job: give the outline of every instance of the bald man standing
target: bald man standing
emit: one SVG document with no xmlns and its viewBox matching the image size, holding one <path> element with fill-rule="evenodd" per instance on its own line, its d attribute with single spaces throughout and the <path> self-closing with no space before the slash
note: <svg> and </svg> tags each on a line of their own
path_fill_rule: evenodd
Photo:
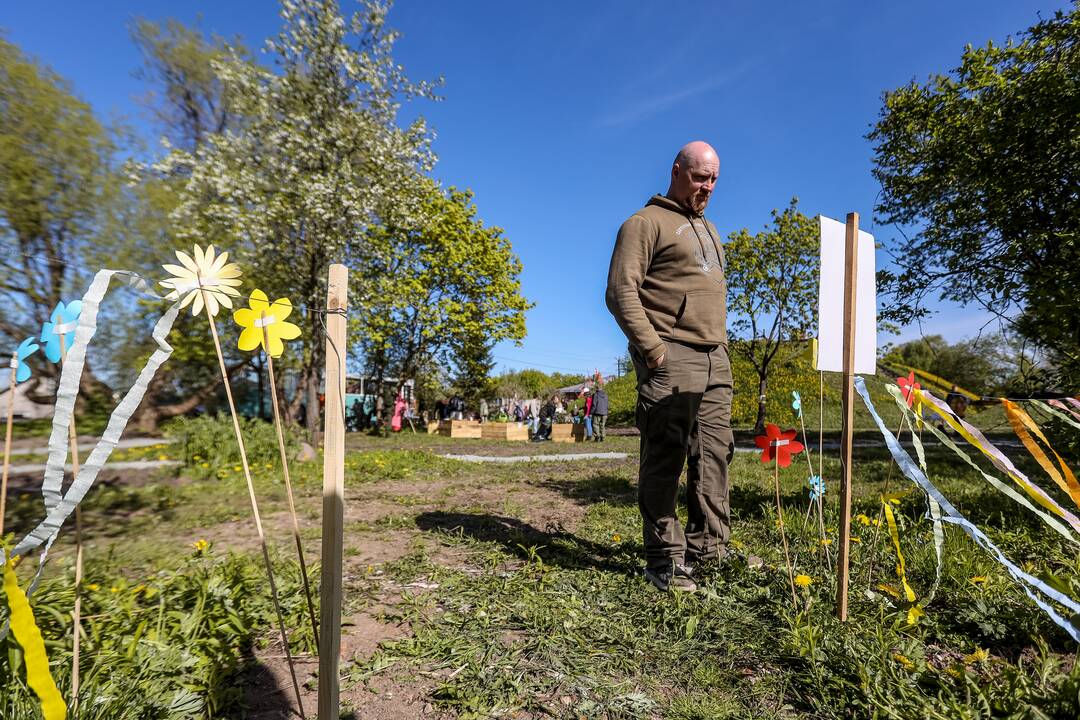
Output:
<svg viewBox="0 0 1080 720">
<path fill-rule="evenodd" d="M 724 254 L 716 227 L 703 216 L 719 174 L 719 159 L 712 146 L 696 140 L 681 149 L 672 164 L 670 183 L 666 195 L 655 195 L 620 227 L 610 265 L 605 303 L 627 337 L 639 384 L 636 423 L 640 431 L 639 508 L 644 522 L 645 577 L 661 590 L 696 590 L 694 564 L 726 556 L 729 534 L 728 466 L 734 449 L 730 424 L 733 383 L 727 347 Z M 684 463 L 688 463 L 688 522 L 684 533 L 676 514 L 678 484 Z"/>
</svg>

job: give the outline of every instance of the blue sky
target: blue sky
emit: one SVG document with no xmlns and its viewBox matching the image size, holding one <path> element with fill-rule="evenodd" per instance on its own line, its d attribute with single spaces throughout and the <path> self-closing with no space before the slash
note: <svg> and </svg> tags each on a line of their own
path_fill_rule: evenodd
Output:
<svg viewBox="0 0 1080 720">
<path fill-rule="evenodd" d="M 721 156 L 721 175 L 707 214 L 724 236 L 744 226 L 756 231 L 769 221 L 769 213 L 798 195 L 802 212 L 842 219 L 848 211 L 859 211 L 863 228 L 887 244 L 897 235 L 891 228 L 872 225 L 872 208 L 879 188 L 871 175 L 871 147 L 864 137 L 879 113 L 882 91 L 956 67 L 964 45 L 998 42 L 1066 6 L 1066 2 L 1020 0 L 883 3 L 849 2 L 657 3 L 605 0 L 590 3 L 428 2 L 400 0 L 390 14 L 391 25 L 403 33 L 396 56 L 415 80 L 444 76 L 443 101 L 415 106 L 437 130 L 435 175 L 446 184 L 473 188 L 482 219 L 504 229 L 524 263 L 523 290 L 537 306 L 528 314 L 528 337 L 520 348 L 504 343 L 495 349 L 497 368 L 529 367 L 566 371 L 613 370 L 626 342 L 602 302 L 608 262 L 617 226 L 654 193 L 665 191 L 671 160 L 680 145 L 695 138 L 710 141 Z M 70 80 L 77 92 L 105 118 L 125 119 L 150 134 L 135 98 L 146 90 L 132 75 L 140 60 L 127 31 L 132 17 L 176 18 L 257 46 L 280 27 L 276 3 L 270 0 L 10 1 L 0 4 L 0 23 L 8 38 Z M 921 330 L 957 339 L 975 334 L 985 318 L 977 311 L 947 308 Z M 883 341 L 918 337 L 920 328 L 910 327 Z"/>
</svg>

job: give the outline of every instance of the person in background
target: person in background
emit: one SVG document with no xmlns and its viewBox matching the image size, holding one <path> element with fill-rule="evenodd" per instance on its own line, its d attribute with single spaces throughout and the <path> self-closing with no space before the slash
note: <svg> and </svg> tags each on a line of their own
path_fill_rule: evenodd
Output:
<svg viewBox="0 0 1080 720">
<path fill-rule="evenodd" d="M 487 400 L 482 398 L 479 404 L 479 408 L 480 422 L 486 422 L 488 419 L 488 413 L 489 409 L 488 405 Z"/>
<path fill-rule="evenodd" d="M 595 442 L 603 442 L 605 438 L 606 425 L 606 421 L 609 410 L 609 399 L 601 381 L 598 382 L 591 398 L 591 413 L 593 437 Z"/>
<path fill-rule="evenodd" d="M 538 429 L 533 438 L 536 441 L 549 441 L 551 438 L 552 427 L 557 409 L 557 398 L 553 394 L 540 410 Z"/>
<path fill-rule="evenodd" d="M 587 385 L 583 392 L 585 405 L 584 410 L 585 434 L 585 441 L 592 440 L 593 434 L 592 410 L 594 399 L 594 394 L 591 389 Z"/>
</svg>

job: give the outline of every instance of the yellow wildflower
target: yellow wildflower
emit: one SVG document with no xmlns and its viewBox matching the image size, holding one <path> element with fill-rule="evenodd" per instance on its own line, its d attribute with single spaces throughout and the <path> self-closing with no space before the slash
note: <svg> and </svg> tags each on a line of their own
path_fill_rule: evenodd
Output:
<svg viewBox="0 0 1080 720">
<path fill-rule="evenodd" d="M 907 657 L 899 653 L 893 653 L 893 659 L 901 665 L 905 669 L 910 671 L 915 669 L 915 664 Z"/>
<path fill-rule="evenodd" d="M 161 454 L 162 455 L 158 455 L 158 460 L 161 461 L 166 461 L 169 459 L 167 455 Z"/>
<path fill-rule="evenodd" d="M 794 578 L 794 582 L 797 586 L 805 588 L 810 586 L 813 581 L 811 577 L 804 574 L 799 574 Z"/>
<path fill-rule="evenodd" d="M 621 543 L 622 539 L 620 534 L 616 533 L 612 535 L 612 541 L 615 543 Z"/>
<path fill-rule="evenodd" d="M 977 575 L 979 576 L 974 576 L 970 578 L 970 582 L 978 586 L 987 583 L 989 577 L 985 576 Z"/>
<path fill-rule="evenodd" d="M 849 542 L 856 543 L 860 543 L 862 542 L 860 538 L 856 537 L 851 537 Z"/>
<path fill-rule="evenodd" d="M 87 590 L 91 591 L 92 592 L 97 591 L 101 588 L 98 584 L 94 583 L 90 583 L 86 585 Z"/>
<path fill-rule="evenodd" d="M 856 516 L 856 521 L 865 526 L 870 526 L 872 520 L 865 514 L 861 513 Z"/>
<path fill-rule="evenodd" d="M 209 549 L 210 545 L 205 539 L 200 539 L 193 543 L 192 544 L 192 548 L 195 550 L 196 554 L 201 554 L 205 552 Z"/>
<path fill-rule="evenodd" d="M 907 621 L 909 625 L 915 625 L 918 621 L 925 613 L 919 605 L 914 605 L 907 611 Z"/>
<path fill-rule="evenodd" d="M 990 657 L 989 651 L 981 648 L 977 648 L 972 653 L 963 657 L 963 661 L 965 665 L 978 664 L 984 662 Z"/>
<path fill-rule="evenodd" d="M 110 587 L 110 592 L 113 593 L 118 593 L 120 590 L 119 586 L 115 585 L 114 585 Z"/>
<path fill-rule="evenodd" d="M 821 546 L 827 546 L 832 544 L 832 539 L 824 538 L 822 538 L 819 542 Z"/>
<path fill-rule="evenodd" d="M 238 472 L 242 471 L 242 466 L 236 465 L 238 466 L 234 466 L 233 469 L 234 472 Z"/>
</svg>

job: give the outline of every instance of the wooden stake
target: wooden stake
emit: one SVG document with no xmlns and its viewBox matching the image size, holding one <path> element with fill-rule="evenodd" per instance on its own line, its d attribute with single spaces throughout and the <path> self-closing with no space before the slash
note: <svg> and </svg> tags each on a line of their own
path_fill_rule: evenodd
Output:
<svg viewBox="0 0 1080 720">
<path fill-rule="evenodd" d="M 80 678 L 81 605 L 81 588 L 83 572 L 83 553 L 81 507 L 76 504 L 75 513 L 75 535 L 76 553 L 73 618 L 72 692 L 72 717 L 77 715 Z M 68 430 L 70 452 L 72 459 L 72 478 L 77 477 L 80 471 L 80 464 L 77 440 L 77 431 L 74 407 Z M 65 333 L 58 333 L 60 348 L 60 363 L 61 371 L 66 358 Z"/>
<path fill-rule="evenodd" d="M 793 603 L 797 604 L 797 597 L 795 588 L 793 570 L 786 538 L 780 495 L 779 474 L 779 453 L 776 451 L 774 462 L 774 478 L 775 496 L 780 530 L 789 580 Z"/>
<path fill-rule="evenodd" d="M 4 535 L 7 489 L 9 473 L 13 425 L 13 414 L 16 385 L 16 377 L 18 365 L 18 356 L 13 354 L 11 362 L 8 405 L 7 409 L 6 428 L 3 459 L 2 478 L 0 485 L 0 539 Z"/>
<path fill-rule="evenodd" d="M 348 271 L 344 265 L 334 264 L 329 267 L 325 354 L 326 359 L 325 382 L 324 463 L 321 592 L 321 618 L 319 658 L 319 684 L 318 717 L 327 719 L 340 717 L 339 676 L 342 587 L 344 492 L 344 461 L 345 419 L 344 412 L 347 292 Z"/>
<path fill-rule="evenodd" d="M 312 626 L 314 642 L 317 650 L 319 643 L 319 635 L 302 544 L 298 519 L 296 511 L 291 483 L 287 453 L 283 433 L 275 375 L 272 355 L 265 351 L 271 392 L 273 414 L 289 507 L 293 525 L 293 533 L 301 571 L 303 586 Z M 264 350 L 269 349 L 269 335 L 265 322 L 266 314 L 262 311 L 263 327 Z"/>
<path fill-rule="evenodd" d="M 838 564 L 837 615 L 841 621 L 847 621 L 848 603 L 852 463 L 854 394 L 853 384 L 855 359 L 856 301 L 858 249 L 858 213 L 849 213 L 846 218 L 844 312 L 842 410 L 840 514 L 840 530 Z"/>
<path fill-rule="evenodd" d="M 306 718 L 302 702 L 300 690 L 289 646 L 266 540 L 263 529 L 244 444 L 225 363 L 213 316 L 210 313 L 206 297 L 206 290 L 198 276 L 199 287 L 206 313 L 225 389 L 236 440 L 240 453 L 242 467 L 246 482 L 255 523 L 261 546 L 278 623 L 280 637 L 288 663 L 300 717 Z"/>
</svg>

